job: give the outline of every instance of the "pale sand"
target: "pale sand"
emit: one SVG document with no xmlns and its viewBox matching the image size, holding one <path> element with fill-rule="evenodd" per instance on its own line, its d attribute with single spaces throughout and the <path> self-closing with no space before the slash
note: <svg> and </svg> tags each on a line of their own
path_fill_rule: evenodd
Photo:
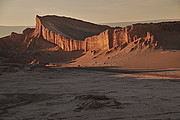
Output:
<svg viewBox="0 0 180 120">
<path fill-rule="evenodd" d="M 116 66 L 127 69 L 128 68 L 133 68 L 137 69 L 140 68 L 147 69 L 174 68 L 180 68 L 180 50 L 169 51 L 169 50 L 164 51 L 160 50 L 151 50 L 153 51 L 145 50 L 138 50 L 130 52 L 129 53 L 129 49 L 123 49 L 125 50 L 118 51 L 112 50 L 108 52 L 106 51 L 101 51 L 97 53 L 93 54 L 91 51 L 87 52 L 84 56 L 80 57 L 70 64 L 73 66 L 79 66 L 77 65 L 86 66 Z"/>
<path fill-rule="evenodd" d="M 3 72 L 0 76 L 0 120 L 121 120 L 119 119 L 128 120 L 180 120 L 180 78 L 175 78 L 163 76 L 144 75 L 140 73 L 124 74 L 117 72 L 105 70 L 90 69 L 90 70 L 83 68 L 58 68 L 54 69 L 36 68 L 32 70 L 28 69 L 21 69 L 16 72 Z M 109 98 L 113 98 L 121 104 L 119 105 L 107 105 L 94 109 L 85 109 L 78 111 L 77 110 L 79 106 L 83 101 L 80 99 L 74 99 L 78 96 L 83 95 L 89 95 L 87 94 L 96 95 L 104 95 Z M 164 74 L 170 73 L 178 75 L 179 69 L 170 70 L 159 70 L 159 73 Z M 96 102 L 106 102 L 106 100 L 98 100 Z M 152 69 L 150 73 L 154 73 Z M 157 73 L 158 69 L 154 72 Z"/>
<path fill-rule="evenodd" d="M 45 63 L 52 68 L 46 67 L 39 65 L 6 64 L 1 64 L 0 69 L 0 120 L 79 120 L 121 120 L 119 119 L 128 120 L 180 120 L 180 72 L 179 55 L 180 51 L 138 51 L 126 52 L 125 50 L 121 51 L 101 51 L 98 53 L 89 52 L 83 56 L 82 51 L 72 52 L 48 52 L 39 56 L 39 60 Z M 89 99 L 82 99 L 84 96 L 94 96 L 92 97 L 85 97 Z M 108 97 L 108 100 L 103 99 Z M 69 62 L 63 63 L 66 61 L 71 61 Z"/>
</svg>

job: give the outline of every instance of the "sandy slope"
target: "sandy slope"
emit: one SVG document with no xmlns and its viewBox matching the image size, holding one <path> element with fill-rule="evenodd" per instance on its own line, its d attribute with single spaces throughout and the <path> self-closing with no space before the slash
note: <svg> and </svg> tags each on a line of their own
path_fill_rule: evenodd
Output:
<svg viewBox="0 0 180 120">
<path fill-rule="evenodd" d="M 52 63 L 60 66 L 47 67 L 40 65 L 13 64 L 15 63 L 7 64 L 1 63 L 0 70 L 0 120 L 57 120 L 61 119 L 70 120 L 118 120 L 122 119 L 127 120 L 180 120 L 180 83 L 179 55 L 180 51 L 169 51 L 142 49 L 138 49 L 130 52 L 128 48 L 124 50 L 112 49 L 108 51 L 90 51 L 85 54 L 81 51 L 67 52 L 57 51 L 59 50 L 42 51 L 36 56 L 42 63 Z"/>
<path fill-rule="evenodd" d="M 152 50 L 152 51 L 144 49 L 145 50 L 138 50 L 130 52 L 125 50 L 119 51 L 114 50 L 106 51 L 101 51 L 98 53 L 90 52 L 90 51 L 85 55 L 77 59 L 72 65 L 91 66 L 117 66 L 125 68 L 150 68 L 180 68 L 180 62 L 179 64 L 180 58 L 180 51 L 178 50 L 171 51 L 169 50 L 164 51 L 160 50 Z"/>
</svg>

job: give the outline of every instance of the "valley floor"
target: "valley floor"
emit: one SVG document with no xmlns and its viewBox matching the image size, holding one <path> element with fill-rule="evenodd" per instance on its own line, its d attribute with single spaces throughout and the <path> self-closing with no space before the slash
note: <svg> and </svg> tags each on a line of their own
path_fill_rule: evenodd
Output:
<svg viewBox="0 0 180 120">
<path fill-rule="evenodd" d="M 153 70 L 149 70 L 149 72 L 141 72 L 147 70 L 139 70 L 139 72 L 131 72 L 134 70 L 108 70 L 104 68 L 53 68 L 49 69 L 41 68 L 37 68 L 33 69 L 18 69 L 18 70 L 2 72 L 0 76 L 0 120 L 122 120 L 180 120 L 180 84 L 179 69 Z"/>
</svg>

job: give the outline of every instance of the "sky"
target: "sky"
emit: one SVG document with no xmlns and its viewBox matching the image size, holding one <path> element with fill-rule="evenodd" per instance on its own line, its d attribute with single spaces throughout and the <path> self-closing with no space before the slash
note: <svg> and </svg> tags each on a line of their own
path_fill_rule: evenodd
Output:
<svg viewBox="0 0 180 120">
<path fill-rule="evenodd" d="M 83 20 L 96 23 L 104 23 L 121 22 L 142 21 L 147 20 L 170 19 L 180 19 L 180 0 L 0 0 L 0 25 L 9 26 L 35 26 L 35 16 L 38 15 L 42 16 L 47 15 L 51 15 L 66 16 Z"/>
</svg>

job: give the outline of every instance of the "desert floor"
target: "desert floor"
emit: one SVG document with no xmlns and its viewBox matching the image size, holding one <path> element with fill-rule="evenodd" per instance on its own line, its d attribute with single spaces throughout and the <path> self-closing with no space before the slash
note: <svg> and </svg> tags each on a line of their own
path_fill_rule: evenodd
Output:
<svg viewBox="0 0 180 120">
<path fill-rule="evenodd" d="M 6 72 L 2 72 L 0 76 L 0 120 L 122 120 L 180 120 L 180 79 L 179 75 L 180 71 L 179 69 L 165 69 L 147 70 L 139 69 L 138 72 L 134 70 L 110 70 L 106 68 L 44 68 L 38 67 L 30 68 L 26 67 L 24 68 L 15 66 L 17 67 L 11 67 L 11 70 L 6 69 Z M 8 66 L 4 66 L 4 69 Z"/>
</svg>

